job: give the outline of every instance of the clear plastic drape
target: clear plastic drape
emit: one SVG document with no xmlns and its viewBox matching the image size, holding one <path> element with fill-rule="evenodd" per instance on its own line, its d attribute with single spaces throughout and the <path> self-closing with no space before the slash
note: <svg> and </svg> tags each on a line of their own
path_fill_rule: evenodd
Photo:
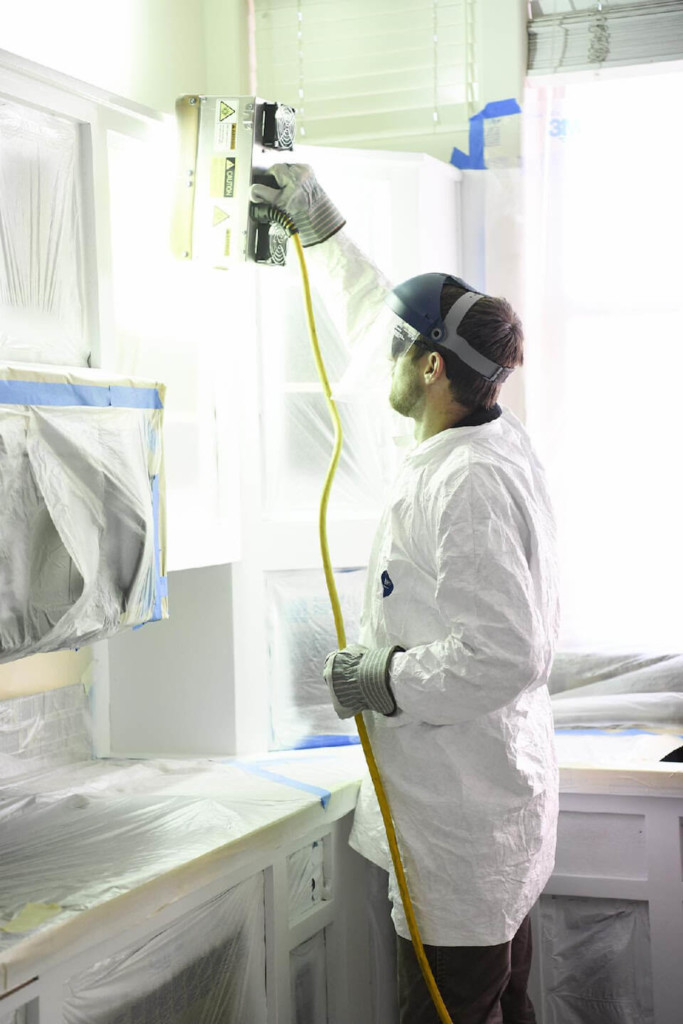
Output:
<svg viewBox="0 0 683 1024">
<path fill-rule="evenodd" d="M 561 652 L 556 656 L 549 682 L 560 762 L 566 763 L 580 761 L 585 764 L 613 763 L 617 761 L 633 763 L 654 763 L 683 745 L 683 655 L 591 654 Z"/>
<path fill-rule="evenodd" d="M 541 898 L 541 949 L 535 953 L 541 956 L 546 997 L 545 1020 L 550 1024 L 654 1024 L 649 921 L 647 903 L 618 900 L 552 896 Z"/>
<path fill-rule="evenodd" d="M 184 915 L 149 940 L 133 945 L 71 979 L 65 986 L 64 1024 L 194 1024 L 222 1024 L 227 1021 L 266 1024 L 264 888 L 263 876 L 259 874 Z"/>
<path fill-rule="evenodd" d="M 326 887 L 324 873 L 323 840 L 312 843 L 287 857 L 287 874 L 289 898 L 289 916 L 290 924 L 296 921 L 329 896 Z"/>
<path fill-rule="evenodd" d="M 0 360 L 7 361 L 39 362 L 70 365 L 87 365 L 89 353 L 85 319 L 78 128 L 73 122 L 0 98 Z"/>
<path fill-rule="evenodd" d="M 162 452 L 163 385 L 136 386 L 136 382 L 87 370 L 72 373 L 11 365 L 0 370 L 7 405 L 0 401 L 0 661 L 73 647 L 111 634 L 119 629 L 163 617 L 165 610 Z M 136 397 L 112 398 L 114 392 Z"/>
<path fill-rule="evenodd" d="M 322 930 L 290 952 L 290 962 L 292 1006 L 291 1020 L 297 1024 L 328 1024 L 327 967 L 326 934 Z"/>
<path fill-rule="evenodd" d="M 86 761 L 91 757 L 92 747 L 91 723 L 88 694 L 84 685 L 77 684 L 42 693 L 0 701 L 0 777 L 5 783 L 42 770 L 47 770 L 78 761 Z"/>
<path fill-rule="evenodd" d="M 270 668 L 269 672 L 272 743 L 273 750 L 311 745 L 323 738 L 332 743 L 357 736 L 354 719 L 340 720 L 334 712 L 322 674 L 326 655 L 338 647 L 335 628 L 322 570 L 294 570 L 267 573 L 266 584 Z M 335 573 L 348 642 L 354 642 L 359 633 L 365 569 Z"/>
</svg>

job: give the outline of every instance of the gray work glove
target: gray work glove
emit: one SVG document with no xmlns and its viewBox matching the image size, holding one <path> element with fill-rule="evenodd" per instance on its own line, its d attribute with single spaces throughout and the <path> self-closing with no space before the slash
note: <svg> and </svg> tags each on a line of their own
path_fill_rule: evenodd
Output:
<svg viewBox="0 0 683 1024">
<path fill-rule="evenodd" d="M 397 706 L 390 685 L 389 667 L 393 655 L 404 649 L 397 646 L 386 648 L 368 648 L 355 643 L 343 649 L 335 651 L 327 656 L 323 676 L 328 685 L 334 709 L 341 719 L 352 717 L 364 710 L 373 710 L 389 716 L 395 713 Z"/>
<path fill-rule="evenodd" d="M 270 168 L 268 172 L 277 182 L 278 188 L 257 184 L 251 186 L 250 197 L 253 203 L 266 203 L 284 211 L 294 222 L 304 247 L 308 247 L 325 241 L 342 228 L 346 222 L 319 184 L 311 167 L 301 164 L 291 164 L 279 163 Z"/>
</svg>

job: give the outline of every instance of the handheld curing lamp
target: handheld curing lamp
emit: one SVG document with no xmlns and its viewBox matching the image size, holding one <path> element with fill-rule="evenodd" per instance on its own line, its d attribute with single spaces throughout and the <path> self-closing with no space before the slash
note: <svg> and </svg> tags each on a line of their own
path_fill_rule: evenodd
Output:
<svg viewBox="0 0 683 1024">
<path fill-rule="evenodd" d="M 289 161 L 295 134 L 295 110 L 289 106 L 252 97 L 211 97 L 185 94 L 176 101 L 176 118 L 178 130 L 179 160 L 171 242 L 174 255 L 181 260 L 197 259 L 220 269 L 227 269 L 246 260 L 275 265 L 285 264 L 288 232 L 279 224 L 268 221 L 258 223 L 250 217 L 249 189 L 253 183 L 269 184 L 267 169 L 280 158 Z"/>
</svg>

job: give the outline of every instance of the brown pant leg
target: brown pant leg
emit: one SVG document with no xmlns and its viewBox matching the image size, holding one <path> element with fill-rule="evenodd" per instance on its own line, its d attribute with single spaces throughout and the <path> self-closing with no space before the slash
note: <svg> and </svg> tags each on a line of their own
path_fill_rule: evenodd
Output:
<svg viewBox="0 0 683 1024">
<path fill-rule="evenodd" d="M 537 1024 L 533 1005 L 527 993 L 527 987 L 532 957 L 532 938 L 530 917 L 526 916 L 511 943 L 511 975 L 507 986 L 500 999 L 504 1024 Z"/>
<path fill-rule="evenodd" d="M 442 998 L 455 1024 L 504 1024 L 500 1002 L 511 976 L 510 942 L 487 947 L 443 947 L 425 946 L 425 951 Z M 423 977 L 411 943 L 398 936 L 397 942 L 400 1024 L 440 1024 L 438 1015 Z"/>
</svg>

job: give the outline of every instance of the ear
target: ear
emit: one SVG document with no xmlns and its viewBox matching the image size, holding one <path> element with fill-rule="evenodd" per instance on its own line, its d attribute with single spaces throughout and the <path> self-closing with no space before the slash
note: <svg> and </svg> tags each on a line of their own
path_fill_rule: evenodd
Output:
<svg viewBox="0 0 683 1024">
<path fill-rule="evenodd" d="M 424 379 L 426 384 L 433 384 L 446 377 L 446 371 L 445 362 L 442 356 L 437 352 L 432 350 L 428 352 L 428 357 L 424 369 Z"/>
</svg>

